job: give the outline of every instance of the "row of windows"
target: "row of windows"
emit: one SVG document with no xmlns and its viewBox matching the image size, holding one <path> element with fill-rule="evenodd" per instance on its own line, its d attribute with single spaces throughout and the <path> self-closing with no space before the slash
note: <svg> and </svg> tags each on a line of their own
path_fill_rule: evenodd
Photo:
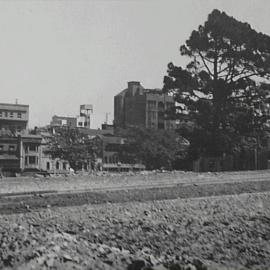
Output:
<svg viewBox="0 0 270 270">
<path fill-rule="evenodd" d="M 26 146 L 26 151 L 32 151 L 37 152 L 38 150 L 38 145 L 34 144 L 31 144 Z M 9 150 L 9 151 L 13 151 L 17 148 L 16 147 L 15 145 L 8 145 L 6 148 L 4 145 L 0 145 L 0 151 L 3 151 L 5 148 Z"/>
<path fill-rule="evenodd" d="M 175 129 L 175 128 L 174 124 L 170 124 L 170 123 L 165 124 L 164 122 L 158 122 L 158 129 L 162 129 L 166 128 L 167 129 Z M 156 127 L 156 123 L 154 122 L 149 121 L 148 124 L 148 128 L 152 128 L 150 127 L 154 128 Z"/>
<path fill-rule="evenodd" d="M 38 150 L 38 145 L 34 144 L 28 144 L 30 145 L 26 145 L 25 150 L 27 153 L 28 151 L 37 152 Z"/>
<path fill-rule="evenodd" d="M 84 125 L 85 128 L 87 126 L 87 122 L 78 122 L 78 126 L 82 127 Z"/>
<path fill-rule="evenodd" d="M 9 145 L 7 149 L 9 150 L 7 151 L 15 151 L 16 149 L 15 145 Z M 0 151 L 4 151 L 4 147 L 5 149 L 4 145 L 0 145 Z"/>
<path fill-rule="evenodd" d="M 60 162 L 57 161 L 55 165 L 55 169 L 58 170 L 60 170 L 61 169 Z M 52 168 L 51 163 L 49 162 L 46 163 L 46 168 L 47 170 L 51 170 Z M 67 163 L 65 162 L 62 163 L 62 168 L 63 170 L 67 170 Z"/>
<path fill-rule="evenodd" d="M 105 156 L 104 158 L 104 162 L 107 163 L 117 163 L 118 161 L 118 157 L 116 156 L 107 156 L 109 157 Z"/>
<path fill-rule="evenodd" d="M 150 110 L 154 110 L 158 109 L 156 107 L 158 103 L 158 108 L 159 110 L 164 109 L 164 104 L 163 102 L 159 102 L 157 103 L 156 101 L 150 100 L 147 103 L 148 109 Z M 168 109 L 174 106 L 174 103 L 170 102 L 166 102 L 166 108 Z"/>
<path fill-rule="evenodd" d="M 8 117 L 12 118 L 16 117 L 18 118 L 22 118 L 22 113 L 20 112 L 12 112 L 4 111 L 0 111 L 0 117 Z"/>
<path fill-rule="evenodd" d="M 2 124 L 1 129 L 7 131 L 16 132 L 14 131 L 20 132 L 25 129 L 26 129 L 26 126 L 22 126 L 8 125 L 3 125 Z"/>
</svg>

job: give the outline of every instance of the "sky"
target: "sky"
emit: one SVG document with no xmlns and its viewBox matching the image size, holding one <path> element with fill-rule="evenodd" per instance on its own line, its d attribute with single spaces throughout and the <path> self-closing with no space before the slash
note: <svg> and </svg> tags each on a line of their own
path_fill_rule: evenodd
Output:
<svg viewBox="0 0 270 270">
<path fill-rule="evenodd" d="M 185 65 L 187 60 L 179 54 L 179 48 L 189 37 L 191 32 L 206 21 L 209 13 L 216 8 L 241 21 L 250 23 L 255 30 L 270 35 L 270 0 L 264 0 L 108 0 L 94 1 L 71 0 L 45 1 L 34 0 L 30 1 L 22 0 L 0 0 L 0 103 L 15 103 L 16 98 L 20 104 L 30 104 L 30 127 L 47 125 L 53 115 L 70 116 L 79 115 L 79 104 L 93 104 L 94 110 L 92 117 L 92 128 L 99 128 L 106 118 L 106 112 L 110 123 L 113 119 L 113 97 L 127 86 L 127 81 L 140 81 L 145 88 L 162 88 L 164 76 L 169 62 L 179 65 Z"/>
</svg>

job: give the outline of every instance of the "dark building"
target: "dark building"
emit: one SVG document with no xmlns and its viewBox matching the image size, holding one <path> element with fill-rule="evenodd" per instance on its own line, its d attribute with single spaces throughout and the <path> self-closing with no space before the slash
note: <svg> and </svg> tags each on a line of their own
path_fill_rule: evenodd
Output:
<svg viewBox="0 0 270 270">
<path fill-rule="evenodd" d="M 166 112 L 170 107 L 174 106 L 174 101 L 173 97 L 163 93 L 160 89 L 145 89 L 139 82 L 133 81 L 128 83 L 128 88 L 122 91 L 114 97 L 114 123 L 115 127 L 125 128 L 133 126 L 139 126 L 147 128 L 156 129 L 175 129 L 176 124 L 174 120 L 166 119 Z"/>
</svg>

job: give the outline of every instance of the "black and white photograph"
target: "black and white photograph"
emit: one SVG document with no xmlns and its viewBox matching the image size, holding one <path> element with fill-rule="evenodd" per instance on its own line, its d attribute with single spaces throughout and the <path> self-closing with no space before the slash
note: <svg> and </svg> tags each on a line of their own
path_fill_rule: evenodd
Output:
<svg viewBox="0 0 270 270">
<path fill-rule="evenodd" d="M 0 0 L 0 269 L 9 270 L 270 270 L 270 0 Z"/>
</svg>

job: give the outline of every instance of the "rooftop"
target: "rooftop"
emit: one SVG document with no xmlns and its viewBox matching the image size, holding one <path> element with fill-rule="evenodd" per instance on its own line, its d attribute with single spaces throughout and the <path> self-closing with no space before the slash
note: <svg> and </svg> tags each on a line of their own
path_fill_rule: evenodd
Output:
<svg viewBox="0 0 270 270">
<path fill-rule="evenodd" d="M 10 103 L 0 103 L 0 106 L 9 106 L 20 107 L 24 107 L 29 108 L 29 105 L 22 104 Z"/>
</svg>

